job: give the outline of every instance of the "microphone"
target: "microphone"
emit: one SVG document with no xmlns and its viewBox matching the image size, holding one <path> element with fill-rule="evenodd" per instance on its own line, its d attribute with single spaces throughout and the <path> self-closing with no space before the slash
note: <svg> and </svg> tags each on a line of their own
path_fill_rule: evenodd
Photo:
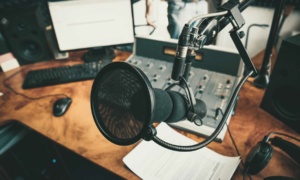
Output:
<svg viewBox="0 0 300 180">
<path fill-rule="evenodd" d="M 191 114 L 191 104 L 183 94 L 170 90 L 153 89 L 150 82 L 142 70 L 125 62 L 114 62 L 102 68 L 96 77 L 93 84 L 91 94 L 91 101 L 92 113 L 96 124 L 101 133 L 109 140 L 114 143 L 120 145 L 130 145 L 142 139 L 148 139 L 147 133 L 153 122 L 161 122 L 172 123 L 184 120 Z M 193 113 L 197 113 L 198 119 L 202 119 L 206 114 L 206 106 L 204 102 L 197 99 Z"/>
<path fill-rule="evenodd" d="M 101 69 L 94 80 L 91 92 L 91 108 L 93 117 L 98 128 L 103 135 L 110 141 L 119 145 L 130 145 L 142 139 L 148 140 L 152 140 L 163 147 L 171 150 L 182 151 L 193 151 L 204 147 L 214 140 L 220 132 L 224 126 L 233 109 L 236 99 L 241 88 L 253 71 L 252 71 L 242 78 L 236 87 L 229 102 L 222 119 L 213 133 L 200 143 L 186 146 L 174 145 L 166 142 L 156 136 L 156 131 L 152 123 L 155 122 L 166 122 L 170 123 L 182 120 L 186 118 L 197 123 L 199 118 L 204 117 L 206 113 L 206 104 L 200 100 L 195 100 L 185 79 L 182 78 L 183 68 L 185 68 L 185 61 L 190 44 L 191 38 L 190 33 L 189 24 L 186 24 L 179 38 L 178 44 L 172 71 L 172 79 L 185 85 L 184 89 L 188 98 L 181 94 L 169 89 L 173 84 L 166 90 L 153 89 L 150 82 L 145 74 L 138 68 L 125 62 L 114 62 L 107 65 Z M 239 13 L 237 7 L 229 0 L 227 9 L 231 14 L 236 12 L 238 19 L 240 16 L 242 20 L 237 22 L 238 26 L 242 25 L 243 19 Z"/>
<path fill-rule="evenodd" d="M 153 122 L 160 122 L 173 123 L 184 120 L 188 115 L 190 110 L 190 106 L 187 98 L 183 95 L 177 92 L 169 90 L 163 90 L 154 88 L 155 104 L 153 113 L 154 115 Z M 144 94 L 141 90 L 140 92 L 135 93 L 131 99 L 130 111 L 136 119 L 143 119 L 147 117 L 144 117 L 145 113 L 143 111 L 144 107 L 145 107 L 147 102 L 143 102 L 139 99 L 143 99 Z M 198 117 L 200 119 L 204 118 L 206 114 L 207 110 L 206 104 L 202 100 L 196 99 L 196 105 L 194 106 L 194 110 Z"/>
<path fill-rule="evenodd" d="M 173 67 L 172 71 L 171 78 L 176 81 L 180 80 L 181 75 L 182 75 L 185 64 L 185 59 L 187 54 L 189 43 L 190 38 L 190 34 L 189 25 L 187 24 L 185 24 L 181 33 L 178 40 L 178 43 L 176 51 L 175 59 L 174 60 Z"/>
</svg>

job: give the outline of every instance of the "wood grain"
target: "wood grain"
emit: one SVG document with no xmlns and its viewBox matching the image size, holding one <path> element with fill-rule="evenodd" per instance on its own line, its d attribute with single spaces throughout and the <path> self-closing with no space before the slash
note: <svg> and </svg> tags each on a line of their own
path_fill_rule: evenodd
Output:
<svg viewBox="0 0 300 180">
<path fill-rule="evenodd" d="M 137 145 L 125 146 L 118 146 L 113 144 L 104 138 L 97 128 L 93 119 L 90 106 L 90 93 L 93 80 L 89 80 L 65 84 L 27 90 L 22 90 L 22 85 L 25 73 L 30 69 L 36 69 L 66 65 L 71 64 L 82 63 L 81 56 L 84 51 L 71 52 L 69 60 L 54 60 L 37 63 L 33 65 L 27 65 L 0 75 L 0 80 L 17 92 L 33 98 L 37 98 L 43 96 L 47 97 L 31 100 L 13 92 L 2 83 L 0 86 L 0 92 L 4 93 L 0 98 L 0 125 L 13 120 L 19 121 L 73 151 L 107 169 L 127 179 L 139 179 L 136 175 L 129 170 L 123 163 L 122 158 Z M 252 147 L 264 137 L 269 131 L 279 131 L 300 138 L 300 135 L 287 126 L 259 108 L 260 103 L 265 90 L 254 87 L 251 83 L 247 82 L 243 87 L 240 93 L 235 115 L 233 116 L 229 126 L 231 132 L 240 152 L 243 161 Z M 253 176 L 253 179 L 261 179 L 268 176 L 282 175 L 293 176 L 300 179 L 300 169 L 298 165 L 284 153 L 280 150 L 276 149 L 273 157 L 267 167 L 257 175 Z M 73 101 L 67 113 L 61 117 L 54 117 L 52 114 L 52 107 L 54 102 L 62 96 L 55 94 L 64 94 L 72 98 Z M 221 143 L 213 142 L 207 146 L 219 153 L 230 156 L 235 156 L 237 155 L 227 131 L 224 141 Z M 117 56 L 113 61 L 121 61 L 127 58 L 131 54 L 117 51 Z M 242 179 L 242 172 L 243 168 L 241 164 L 234 174 L 233 179 Z M 192 134 L 181 131 L 180 132 L 199 142 L 204 139 Z M 8 77 L 21 70 L 22 71 L 10 78 Z"/>
</svg>

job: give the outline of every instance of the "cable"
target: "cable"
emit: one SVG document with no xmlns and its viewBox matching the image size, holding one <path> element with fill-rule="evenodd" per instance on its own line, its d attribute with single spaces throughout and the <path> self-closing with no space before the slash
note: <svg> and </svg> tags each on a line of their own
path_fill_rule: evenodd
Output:
<svg viewBox="0 0 300 180">
<path fill-rule="evenodd" d="M 246 176 L 248 175 L 249 179 L 252 180 L 252 178 L 248 173 L 248 169 L 247 168 L 243 174 L 243 180 L 245 180 Z"/>
<path fill-rule="evenodd" d="M 248 47 L 248 42 L 250 30 L 252 27 L 258 27 L 265 28 L 270 26 L 267 24 L 258 24 L 254 23 L 254 24 L 249 25 L 246 32 L 245 45 L 245 49 L 249 48 Z"/>
<path fill-rule="evenodd" d="M 241 154 L 240 153 L 233 137 L 230 130 L 228 125 L 226 121 L 226 125 L 228 132 L 228 133 L 230 137 L 236 151 L 238 155 L 239 156 L 241 157 Z M 216 114 L 220 112 L 223 117 L 224 115 L 224 114 L 221 108 L 217 108 L 216 113 Z M 244 170 L 245 168 L 245 164 L 243 160 L 242 159 L 242 158 L 240 158 L 241 160 L 241 163 L 243 167 Z M 243 179 L 245 179 L 246 174 L 247 176 L 247 172 L 246 170 L 243 174 Z M 249 179 L 252 180 L 252 177 L 248 174 Z"/>
<path fill-rule="evenodd" d="M 189 104 L 194 112 L 194 107 L 192 98 L 192 94 L 189 88 L 189 86 L 187 82 L 183 76 L 180 76 L 180 82 L 183 82 L 181 83 L 174 83 L 170 85 L 170 86 L 165 89 L 165 90 L 169 90 L 175 86 L 177 85 L 181 88 L 184 89 L 185 92 L 187 96 Z M 184 88 L 181 84 L 183 83 L 185 87 Z"/>
<path fill-rule="evenodd" d="M 31 97 L 24 94 L 18 92 L 8 85 L 7 82 L 9 80 L 18 74 L 30 68 L 24 68 L 26 69 L 22 69 L 14 73 L 8 77 L 3 80 L 2 83 L 4 87 L 5 87 L 15 94 L 31 100 L 38 100 L 44 98 L 55 96 L 60 96 L 69 97 L 65 94 L 51 94 L 43 96 L 37 97 Z"/>
<path fill-rule="evenodd" d="M 184 77 L 181 76 L 180 81 L 183 82 L 184 86 L 185 84 L 185 88 L 183 88 L 186 92 L 187 95 L 190 102 L 191 107 L 194 112 L 194 107 L 192 98 L 192 94 L 191 89 L 190 89 L 188 84 Z"/>
</svg>

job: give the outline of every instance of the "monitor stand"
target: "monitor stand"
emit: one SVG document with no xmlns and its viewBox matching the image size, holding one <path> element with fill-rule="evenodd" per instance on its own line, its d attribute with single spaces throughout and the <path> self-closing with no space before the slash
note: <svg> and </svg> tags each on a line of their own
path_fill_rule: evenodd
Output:
<svg viewBox="0 0 300 180">
<path fill-rule="evenodd" d="M 115 56 L 114 50 L 112 46 L 104 46 L 106 47 L 101 47 L 93 48 L 91 49 L 82 56 L 82 59 L 86 62 L 92 62 L 101 61 L 104 63 L 102 64 L 107 64 L 111 62 L 112 62 L 112 60 Z"/>
</svg>

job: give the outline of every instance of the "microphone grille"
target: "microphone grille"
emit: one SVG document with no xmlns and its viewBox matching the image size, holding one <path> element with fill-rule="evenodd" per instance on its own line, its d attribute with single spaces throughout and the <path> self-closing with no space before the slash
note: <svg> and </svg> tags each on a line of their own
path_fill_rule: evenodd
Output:
<svg viewBox="0 0 300 180">
<path fill-rule="evenodd" d="M 95 79 L 92 87 L 91 100 L 92 110 L 95 121 L 99 129 L 105 137 L 117 144 L 124 145 L 131 144 L 142 138 L 142 134 L 149 123 L 151 115 L 151 102 L 149 94 L 147 82 L 140 73 L 138 69 L 130 64 L 118 62 L 119 63 L 112 63 L 104 67 L 99 73 Z M 143 92 L 144 96 L 140 96 L 141 106 L 139 110 L 143 116 L 136 117 L 132 111 L 131 104 L 132 99 L 137 92 Z"/>
</svg>

